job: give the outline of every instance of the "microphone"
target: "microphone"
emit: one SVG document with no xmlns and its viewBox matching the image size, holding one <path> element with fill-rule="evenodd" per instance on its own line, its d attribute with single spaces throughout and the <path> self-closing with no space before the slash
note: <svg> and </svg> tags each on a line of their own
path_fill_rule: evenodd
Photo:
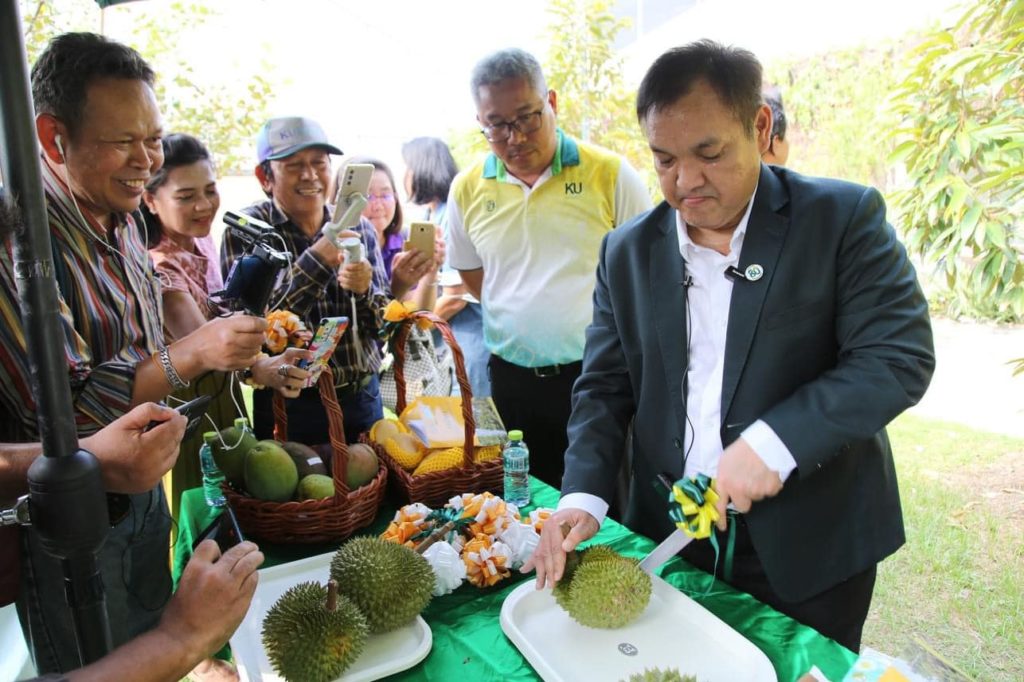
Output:
<svg viewBox="0 0 1024 682">
<path fill-rule="evenodd" d="M 692 275 L 686 275 L 684 279 L 682 280 L 681 285 L 686 289 L 690 288 L 694 283 Z"/>
<path fill-rule="evenodd" d="M 755 282 L 761 279 L 764 274 L 764 270 L 762 266 L 758 264 L 751 264 L 744 270 L 740 270 L 738 267 L 732 266 L 727 267 L 724 272 L 724 276 L 735 281 Z"/>
<path fill-rule="evenodd" d="M 734 266 L 728 266 L 724 272 L 724 275 L 728 278 L 732 279 L 735 281 L 746 281 L 747 279 L 745 273 Z"/>
</svg>

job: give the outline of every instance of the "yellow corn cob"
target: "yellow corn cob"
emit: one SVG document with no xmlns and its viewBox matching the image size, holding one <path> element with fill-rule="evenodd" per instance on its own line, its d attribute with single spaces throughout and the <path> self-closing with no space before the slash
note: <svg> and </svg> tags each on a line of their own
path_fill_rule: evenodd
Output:
<svg viewBox="0 0 1024 682">
<path fill-rule="evenodd" d="M 452 447 L 445 449 L 432 452 L 418 465 L 413 473 L 413 476 L 455 468 L 459 467 L 462 463 L 464 458 L 464 452 L 462 447 Z"/>
<path fill-rule="evenodd" d="M 384 446 L 385 451 L 403 468 L 410 471 L 414 470 L 424 458 L 426 452 L 416 447 L 413 443 L 414 439 L 409 434 L 400 434 L 398 438 L 390 438 L 385 441 Z"/>
<path fill-rule="evenodd" d="M 501 447 L 497 445 L 477 447 L 474 456 L 474 462 L 479 463 L 495 459 L 501 454 Z"/>
</svg>

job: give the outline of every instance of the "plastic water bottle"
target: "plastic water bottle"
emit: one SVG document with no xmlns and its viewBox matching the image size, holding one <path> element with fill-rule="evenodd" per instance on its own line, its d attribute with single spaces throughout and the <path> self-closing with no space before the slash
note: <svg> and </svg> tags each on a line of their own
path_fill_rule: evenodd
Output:
<svg viewBox="0 0 1024 682">
<path fill-rule="evenodd" d="M 207 432 L 203 434 L 204 443 L 201 447 L 199 452 L 202 475 L 204 495 L 207 505 L 214 507 L 223 507 L 226 503 L 221 486 L 225 479 L 224 475 L 217 466 L 213 457 L 213 448 L 218 439 L 218 434 L 214 432 Z"/>
<path fill-rule="evenodd" d="M 503 498 L 507 503 L 511 503 L 521 508 L 528 504 L 530 500 L 529 475 L 529 450 L 523 439 L 523 434 L 521 430 L 512 430 L 508 432 L 509 439 L 503 449 L 502 455 L 504 472 Z"/>
</svg>

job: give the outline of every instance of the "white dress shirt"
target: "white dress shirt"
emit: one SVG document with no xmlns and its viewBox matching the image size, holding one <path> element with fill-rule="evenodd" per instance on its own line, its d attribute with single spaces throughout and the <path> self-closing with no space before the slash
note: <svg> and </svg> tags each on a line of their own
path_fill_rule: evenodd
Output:
<svg viewBox="0 0 1024 682">
<path fill-rule="evenodd" d="M 734 280 L 725 274 L 727 269 L 738 264 L 753 202 L 751 198 L 744 215 L 732 235 L 729 254 L 723 255 L 711 248 L 695 245 L 680 215 L 676 211 L 676 223 L 681 255 L 686 264 L 687 288 L 687 326 L 688 364 L 683 388 L 686 396 L 687 427 L 684 441 L 685 465 L 684 476 L 688 478 L 702 473 L 712 478 L 716 477 L 723 448 L 720 432 L 721 420 L 722 386 L 728 321 Z M 795 459 L 771 427 L 761 420 L 757 420 L 743 431 L 740 437 L 755 451 L 769 469 L 777 472 L 783 483 L 796 467 Z M 570 493 L 560 500 L 558 508 L 580 508 L 591 514 L 601 523 L 607 513 L 608 503 L 588 493 Z M 743 282 L 741 286 L 758 286 L 757 282 Z"/>
</svg>

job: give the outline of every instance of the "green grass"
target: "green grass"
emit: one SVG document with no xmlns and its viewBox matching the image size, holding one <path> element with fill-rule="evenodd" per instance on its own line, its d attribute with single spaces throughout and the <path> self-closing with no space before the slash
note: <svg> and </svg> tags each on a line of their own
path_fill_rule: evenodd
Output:
<svg viewBox="0 0 1024 682">
<path fill-rule="evenodd" d="M 976 680 L 1024 681 L 1024 441 L 910 415 L 902 415 L 889 429 L 895 455 L 908 543 L 880 566 L 874 599 L 862 643 L 889 654 L 901 656 L 915 637 L 925 642 L 951 664 Z"/>
</svg>

